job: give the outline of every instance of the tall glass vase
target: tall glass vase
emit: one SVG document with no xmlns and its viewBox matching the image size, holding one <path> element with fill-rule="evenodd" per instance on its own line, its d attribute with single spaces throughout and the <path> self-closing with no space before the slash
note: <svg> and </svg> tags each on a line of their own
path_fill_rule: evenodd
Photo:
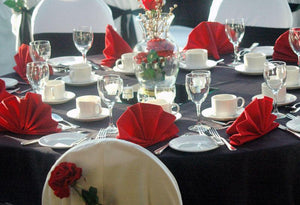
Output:
<svg viewBox="0 0 300 205">
<path fill-rule="evenodd" d="M 142 41 L 138 42 L 134 49 L 137 54 L 135 57 L 135 74 L 138 80 L 140 87 L 138 91 L 137 96 L 139 102 L 144 102 L 151 99 L 155 97 L 154 92 L 155 85 L 158 83 L 163 83 L 167 85 L 174 85 L 176 81 L 177 76 L 179 69 L 179 54 L 178 47 L 173 41 L 168 38 L 168 34 L 169 28 L 174 18 L 174 14 L 168 13 L 162 13 L 154 18 L 150 18 L 144 14 L 139 16 L 138 19 L 142 28 L 143 32 L 144 39 Z"/>
</svg>

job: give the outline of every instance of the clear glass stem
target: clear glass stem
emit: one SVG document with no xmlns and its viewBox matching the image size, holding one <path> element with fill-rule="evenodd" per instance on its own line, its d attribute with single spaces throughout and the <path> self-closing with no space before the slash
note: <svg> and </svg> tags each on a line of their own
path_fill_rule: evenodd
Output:
<svg viewBox="0 0 300 205">
<path fill-rule="evenodd" d="M 200 103 L 195 103 L 196 105 L 197 121 L 197 125 L 202 125 L 201 120 L 201 107 L 202 103 L 198 102 Z"/>
<path fill-rule="evenodd" d="M 87 63 L 86 53 L 88 52 L 82 52 L 83 62 L 86 63 Z"/>
<path fill-rule="evenodd" d="M 297 64 L 300 68 L 300 55 L 298 55 L 298 60 Z"/>
<path fill-rule="evenodd" d="M 274 98 L 273 101 L 273 113 L 276 115 L 278 115 L 279 111 L 278 110 L 278 104 L 277 106 L 278 98 L 278 91 L 273 91 Z"/>
<path fill-rule="evenodd" d="M 234 50 L 234 59 L 233 63 L 238 63 L 239 62 L 238 49 L 238 44 L 233 44 Z"/>
<path fill-rule="evenodd" d="M 114 127 L 113 121 L 113 117 L 112 112 L 114 104 L 113 104 L 109 106 L 108 105 L 109 113 L 109 122 L 108 127 Z"/>
</svg>

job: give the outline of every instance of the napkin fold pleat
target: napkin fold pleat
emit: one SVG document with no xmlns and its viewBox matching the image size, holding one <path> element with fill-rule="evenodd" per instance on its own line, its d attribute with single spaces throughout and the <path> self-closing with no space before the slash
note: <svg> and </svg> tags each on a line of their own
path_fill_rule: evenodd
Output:
<svg viewBox="0 0 300 205">
<path fill-rule="evenodd" d="M 264 97 L 263 99 L 255 99 L 247 106 L 243 112 L 235 121 L 226 131 L 227 134 L 231 135 L 229 139 L 231 144 L 236 145 L 240 145 L 258 138 L 266 134 L 280 125 L 274 121 L 277 117 L 271 113 L 273 108 L 273 99 L 268 97 Z"/>
<path fill-rule="evenodd" d="M 273 60 L 280 60 L 291 63 L 296 63 L 298 62 L 298 58 L 296 54 L 293 51 L 289 43 L 289 31 L 286 31 L 278 37 L 278 38 L 275 42 L 273 56 L 272 55 Z"/>
<path fill-rule="evenodd" d="M 170 139 L 176 136 L 179 131 L 178 127 L 174 123 L 176 117 L 173 115 L 164 111 L 161 106 L 151 104 L 143 103 L 138 103 L 129 107 L 126 110 L 117 121 L 117 125 L 119 132 L 117 138 L 129 141 L 140 145 L 146 147 L 158 143 L 158 142 Z"/>
<path fill-rule="evenodd" d="M 206 49 L 208 50 L 208 55 L 211 56 L 216 59 L 220 59 L 220 55 L 225 54 L 232 53 L 233 51 L 233 46 L 230 42 L 225 32 L 225 27 L 223 24 L 216 22 L 202 22 L 196 26 L 191 32 L 188 37 L 188 41 L 186 47 L 185 45 L 184 50 L 199 48 Z"/>
<path fill-rule="evenodd" d="M 103 53 L 105 57 L 106 58 L 101 61 L 101 65 L 109 67 L 113 67 L 115 64 L 116 60 L 120 58 L 122 54 L 131 52 L 133 51 L 131 47 L 128 44 L 114 29 L 111 25 L 107 25 L 106 29 L 105 38 L 105 47 L 103 51 Z"/>
<path fill-rule="evenodd" d="M 13 96 L 13 95 L 7 92 L 6 89 L 5 81 L 4 81 L 0 79 L 0 102 L 4 99 L 8 97 Z"/>
</svg>

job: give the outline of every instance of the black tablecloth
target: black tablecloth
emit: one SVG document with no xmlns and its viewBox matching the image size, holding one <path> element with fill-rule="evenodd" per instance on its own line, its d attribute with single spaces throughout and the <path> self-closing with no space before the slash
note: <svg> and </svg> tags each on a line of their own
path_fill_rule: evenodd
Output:
<svg viewBox="0 0 300 205">
<path fill-rule="evenodd" d="M 197 153 L 184 153 L 167 148 L 158 158 L 167 166 L 174 175 L 179 185 L 183 200 L 183 204 L 189 205 L 208 204 L 231 204 L 300 204 L 300 139 L 282 130 L 275 129 L 263 137 L 239 146 L 237 152 L 230 152 L 224 145 L 212 151 Z M 37 145 L 21 146 L 19 138 L 25 138 L 26 136 L 15 135 L 11 133 L 1 133 L 0 140 L 0 164 L 1 168 L 0 177 L 0 202 L 7 202 L 24 205 L 41 204 L 42 189 L 47 173 L 56 160 L 66 150 L 57 150 Z M 202 110 L 211 106 L 210 97 L 215 94 L 226 93 L 231 93 L 245 98 L 246 104 L 250 103 L 253 96 L 260 93 L 263 77 L 244 75 L 237 72 L 233 69 L 225 66 L 218 66 L 211 69 L 212 75 L 212 87 L 217 88 L 214 92 L 210 93 L 203 104 Z M 64 104 L 52 106 L 54 112 L 61 114 L 64 118 L 85 128 L 97 130 L 108 125 L 108 119 L 95 122 L 78 122 L 67 118 L 66 111 L 75 108 L 75 99 Z M 182 118 L 175 122 L 180 130 L 179 135 L 187 132 L 187 127 L 196 123 L 195 105 L 191 102 L 181 103 L 181 110 Z M 75 92 L 77 96 L 88 94 L 97 94 L 96 84 L 82 87 L 66 86 L 66 90 Z M 130 104 L 116 103 L 113 113 L 115 122 Z M 177 81 L 179 94 L 184 94 L 184 76 L 189 71 L 180 70 Z M 135 77 L 122 75 L 125 84 L 132 85 L 136 83 Z M 167 142 L 162 142 L 147 148 L 152 151 Z M 289 90 L 288 92 L 300 98 L 300 90 Z M 229 138 L 224 129 L 219 131 L 223 137 Z M 96 73 L 101 74 L 107 73 L 107 71 L 97 70 Z M 9 74 L 10 77 L 18 78 L 17 74 Z M 285 123 L 288 119 L 284 119 L 279 122 Z M 19 137 L 14 140 L 11 136 Z M 282 106 L 281 111 L 286 111 Z"/>
</svg>

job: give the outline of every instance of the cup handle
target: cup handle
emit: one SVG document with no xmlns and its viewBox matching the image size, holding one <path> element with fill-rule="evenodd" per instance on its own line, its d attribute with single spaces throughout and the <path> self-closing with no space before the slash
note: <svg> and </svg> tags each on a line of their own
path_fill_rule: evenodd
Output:
<svg viewBox="0 0 300 205">
<path fill-rule="evenodd" d="M 122 59 L 118 59 L 115 64 L 117 68 L 118 67 L 120 69 L 121 69 L 123 68 L 118 65 L 122 64 Z"/>
<path fill-rule="evenodd" d="M 180 110 L 180 106 L 177 103 L 172 103 L 172 108 L 174 107 L 176 107 L 175 113 L 176 112 L 176 114 L 179 113 Z M 173 109 L 172 110 L 173 110 Z"/>
<path fill-rule="evenodd" d="M 96 113 L 101 114 L 102 110 L 102 107 L 100 103 L 97 103 L 96 109 Z"/>
<path fill-rule="evenodd" d="M 241 104 L 240 105 L 239 104 L 237 108 L 239 109 L 244 107 L 245 101 L 243 97 L 237 97 L 237 103 L 238 105 L 240 100 Z"/>
<path fill-rule="evenodd" d="M 71 80 L 73 79 L 74 75 L 74 71 L 71 70 L 69 73 L 69 76 Z"/>
</svg>

